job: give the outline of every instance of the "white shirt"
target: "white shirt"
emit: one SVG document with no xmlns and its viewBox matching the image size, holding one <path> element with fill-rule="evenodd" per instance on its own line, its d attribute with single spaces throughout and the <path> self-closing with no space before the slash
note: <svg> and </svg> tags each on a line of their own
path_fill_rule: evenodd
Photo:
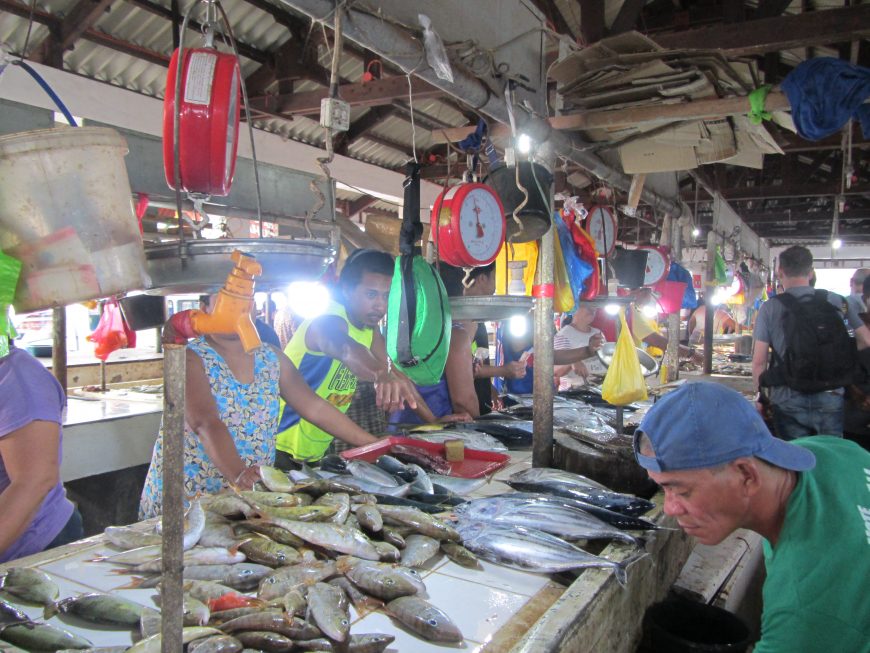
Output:
<svg viewBox="0 0 870 653">
<path fill-rule="evenodd" d="M 554 337 L 554 350 L 573 349 L 588 346 L 589 340 L 595 335 L 601 333 L 599 329 L 593 327 L 587 332 L 580 331 L 570 324 L 561 329 Z M 572 370 L 560 378 L 559 390 L 568 390 L 574 387 L 585 385 L 585 379 Z M 597 361 L 597 356 L 592 358 Z"/>
</svg>

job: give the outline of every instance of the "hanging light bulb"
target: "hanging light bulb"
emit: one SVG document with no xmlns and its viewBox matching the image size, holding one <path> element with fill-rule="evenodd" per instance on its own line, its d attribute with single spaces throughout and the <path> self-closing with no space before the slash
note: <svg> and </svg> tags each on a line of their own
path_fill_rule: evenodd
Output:
<svg viewBox="0 0 870 653">
<path fill-rule="evenodd" d="M 305 319 L 317 317 L 325 312 L 329 306 L 330 298 L 329 290 L 322 283 L 307 281 L 297 281 L 291 283 L 287 290 L 288 304 L 291 311 Z"/>
<path fill-rule="evenodd" d="M 619 305 L 615 303 L 612 303 L 605 305 L 604 310 L 608 315 L 614 316 L 618 314 L 620 309 Z"/>
<path fill-rule="evenodd" d="M 524 133 L 520 133 L 517 139 L 517 149 L 519 153 L 524 154 L 528 154 L 531 149 L 531 139 L 529 135 Z"/>
<path fill-rule="evenodd" d="M 696 238 L 700 236 L 701 234 L 701 232 L 699 228 L 698 227 L 694 227 L 692 230 L 692 236 Z"/>
<path fill-rule="evenodd" d="M 839 249 L 843 246 L 842 240 L 838 237 L 833 239 L 832 244 L 832 248 L 835 249 Z"/>
<path fill-rule="evenodd" d="M 510 318 L 509 325 L 509 331 L 512 336 L 516 338 L 520 338 L 526 335 L 528 331 L 528 322 L 525 315 L 515 315 Z"/>
</svg>

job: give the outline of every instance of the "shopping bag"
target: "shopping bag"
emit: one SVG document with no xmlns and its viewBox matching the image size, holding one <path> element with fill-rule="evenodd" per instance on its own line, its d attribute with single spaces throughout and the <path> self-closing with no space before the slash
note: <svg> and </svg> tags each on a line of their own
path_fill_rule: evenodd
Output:
<svg viewBox="0 0 870 653">
<path fill-rule="evenodd" d="M 106 302 L 99 322 L 94 332 L 85 338 L 89 341 L 95 343 L 95 356 L 99 359 L 105 361 L 113 351 L 121 348 L 136 347 L 136 332 L 131 329 L 124 319 L 123 315 L 117 301 L 113 298 Z"/>
<path fill-rule="evenodd" d="M 562 249 L 559 239 L 557 237 L 554 241 L 554 267 L 553 271 L 554 287 L 553 310 L 559 313 L 573 312 L 575 308 L 575 299 L 576 295 L 573 291 Z"/>
<path fill-rule="evenodd" d="M 633 402 L 647 399 L 647 390 L 632 336 L 623 313 L 620 313 L 621 331 L 617 341 L 613 357 L 602 385 L 602 399 L 613 405 L 626 405 Z"/>
</svg>

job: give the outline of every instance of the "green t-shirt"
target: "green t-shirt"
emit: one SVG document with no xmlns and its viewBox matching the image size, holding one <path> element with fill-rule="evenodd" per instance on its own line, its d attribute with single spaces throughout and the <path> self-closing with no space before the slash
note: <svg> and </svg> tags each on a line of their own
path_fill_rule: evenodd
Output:
<svg viewBox="0 0 870 653">
<path fill-rule="evenodd" d="M 775 549 L 765 541 L 764 548 L 767 576 L 763 589 L 762 635 L 753 653 L 791 652 L 870 653 L 870 453 L 853 442 L 828 436 L 814 436 L 794 440 L 793 443 L 814 452 L 817 463 L 813 470 L 801 473 L 788 502 L 783 528 Z"/>
</svg>

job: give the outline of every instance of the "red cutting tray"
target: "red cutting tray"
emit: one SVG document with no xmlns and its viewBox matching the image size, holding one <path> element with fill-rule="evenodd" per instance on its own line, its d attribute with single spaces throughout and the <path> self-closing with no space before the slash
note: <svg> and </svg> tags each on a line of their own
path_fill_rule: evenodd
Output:
<svg viewBox="0 0 870 653">
<path fill-rule="evenodd" d="M 451 469 L 450 476 L 466 478 L 480 478 L 491 474 L 507 465 L 510 460 L 509 455 L 493 452 L 475 450 L 465 448 L 465 460 L 458 462 L 449 462 Z M 443 443 L 432 443 L 411 438 L 391 436 L 372 444 L 341 452 L 341 456 L 346 459 L 359 459 L 373 463 L 382 455 L 389 454 L 394 445 L 405 445 L 419 448 L 429 453 L 445 457 L 445 447 Z"/>
</svg>

